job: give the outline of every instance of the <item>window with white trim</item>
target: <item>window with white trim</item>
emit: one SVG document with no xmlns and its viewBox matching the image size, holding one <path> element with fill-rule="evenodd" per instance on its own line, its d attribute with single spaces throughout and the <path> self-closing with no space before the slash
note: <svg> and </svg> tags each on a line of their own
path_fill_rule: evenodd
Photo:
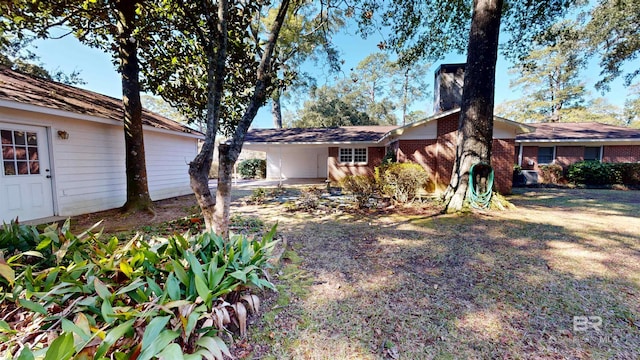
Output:
<svg viewBox="0 0 640 360">
<path fill-rule="evenodd" d="M 584 160 L 589 161 L 600 161 L 601 159 L 601 147 L 597 146 L 599 147 L 585 147 L 584 152 Z"/>
<path fill-rule="evenodd" d="M 554 147 L 538 147 L 538 151 L 537 158 L 538 164 L 542 165 L 549 164 L 553 163 L 555 150 Z"/>
<path fill-rule="evenodd" d="M 368 155 L 367 148 L 365 147 L 363 148 L 339 148 L 339 162 L 341 163 L 362 164 L 366 164 L 368 161 Z"/>
</svg>

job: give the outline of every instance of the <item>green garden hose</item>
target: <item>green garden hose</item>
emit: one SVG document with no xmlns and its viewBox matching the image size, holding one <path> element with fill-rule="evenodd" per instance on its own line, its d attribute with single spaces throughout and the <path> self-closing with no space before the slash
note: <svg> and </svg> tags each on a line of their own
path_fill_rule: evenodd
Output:
<svg viewBox="0 0 640 360">
<path fill-rule="evenodd" d="M 475 166 L 480 164 L 491 167 L 487 163 L 481 162 L 482 163 L 477 163 L 471 166 L 469 173 L 468 196 L 469 201 L 472 208 L 479 209 L 489 209 L 492 193 L 494 177 L 494 172 L 492 167 L 488 176 L 487 183 L 486 191 L 482 193 L 477 193 L 476 188 L 474 181 L 474 170 Z"/>
</svg>

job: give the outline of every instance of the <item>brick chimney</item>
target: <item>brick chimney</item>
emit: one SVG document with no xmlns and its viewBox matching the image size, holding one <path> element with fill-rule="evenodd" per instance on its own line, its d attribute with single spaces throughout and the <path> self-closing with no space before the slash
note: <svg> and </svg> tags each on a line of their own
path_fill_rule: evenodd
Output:
<svg viewBox="0 0 640 360">
<path fill-rule="evenodd" d="M 443 64 L 435 71 L 434 90 L 434 113 L 436 114 L 460 107 L 462 97 L 462 93 L 466 63 L 462 63 L 460 64 Z"/>
</svg>

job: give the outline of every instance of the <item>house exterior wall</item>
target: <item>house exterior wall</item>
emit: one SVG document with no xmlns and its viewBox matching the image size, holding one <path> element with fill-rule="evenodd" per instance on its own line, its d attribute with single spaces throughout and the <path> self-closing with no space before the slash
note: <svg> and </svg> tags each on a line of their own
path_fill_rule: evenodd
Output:
<svg viewBox="0 0 640 360">
<path fill-rule="evenodd" d="M 375 167 L 380 165 L 385 154 L 385 147 L 367 147 L 368 159 L 367 164 L 340 164 L 338 157 L 339 147 L 328 147 L 328 161 L 329 179 L 332 181 L 338 181 L 346 176 L 355 175 L 373 175 Z"/>
<path fill-rule="evenodd" d="M 494 170 L 494 183 L 497 191 L 503 194 L 510 194 L 512 189 L 513 169 L 512 154 L 515 152 L 515 139 L 494 139 L 492 146 L 492 166 Z"/>
<path fill-rule="evenodd" d="M 40 126 L 48 128 L 51 159 L 51 169 L 55 215 L 70 216 L 120 207 L 125 203 L 126 196 L 125 152 L 122 124 L 114 121 L 95 122 L 12 109 L 2 108 L 0 112 L 0 124 L 5 121 L 10 123 Z M 188 163 L 197 155 L 197 139 L 172 133 L 157 131 L 145 126 L 144 134 L 147 171 L 149 191 L 153 200 L 157 200 L 191 193 L 188 171 Z M 69 135 L 68 139 L 60 139 L 57 135 L 57 131 L 66 131 Z"/>
<path fill-rule="evenodd" d="M 632 162 L 630 163 L 640 162 L 640 145 L 620 145 L 618 146 L 603 146 L 603 152 L 602 161 L 605 162 Z"/>
<path fill-rule="evenodd" d="M 523 146 L 522 151 L 522 162 L 521 166 L 523 170 L 538 170 L 538 163 L 537 158 L 538 146 Z"/>
<path fill-rule="evenodd" d="M 602 162 L 640 162 L 640 145 L 603 145 L 603 143 L 592 143 L 587 146 L 594 147 L 602 146 Z M 555 145 L 555 157 L 554 162 L 566 168 L 572 164 L 584 160 L 585 146 L 565 145 Z M 530 145 L 528 146 L 523 146 L 522 161 L 521 167 L 525 170 L 539 170 L 539 166 L 537 156 L 539 146 Z M 518 146 L 514 151 L 516 161 L 518 157 L 517 152 Z M 542 146 L 554 146 L 550 143 Z"/>
<path fill-rule="evenodd" d="M 267 165 L 267 179 L 308 178 L 327 178 L 327 172 L 328 150 L 326 146 L 317 147 L 313 147 L 302 145 L 290 145 L 282 146 L 269 146 L 265 148 Z"/>
<path fill-rule="evenodd" d="M 576 162 L 582 161 L 584 158 L 584 154 L 585 150 L 583 146 L 557 146 L 556 149 L 555 163 L 565 168 L 572 164 Z"/>
<path fill-rule="evenodd" d="M 430 191 L 443 191 L 448 186 L 455 160 L 456 142 L 459 114 L 455 113 L 437 120 L 436 137 L 431 139 L 415 140 L 405 140 L 401 137 L 398 143 L 397 157 L 399 162 L 411 161 L 420 164 L 427 170 L 430 180 Z M 502 193 L 510 193 L 512 188 L 513 155 L 515 150 L 515 132 L 511 133 L 508 129 L 501 127 L 496 132 L 497 138 L 493 140 L 493 150 L 492 163 L 494 170 L 495 188 Z"/>
</svg>

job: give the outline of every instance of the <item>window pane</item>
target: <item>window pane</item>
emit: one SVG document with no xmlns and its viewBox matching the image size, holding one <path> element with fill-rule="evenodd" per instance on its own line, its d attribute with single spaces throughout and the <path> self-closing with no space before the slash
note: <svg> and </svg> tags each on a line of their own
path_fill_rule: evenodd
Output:
<svg viewBox="0 0 640 360">
<path fill-rule="evenodd" d="M 339 162 L 343 163 L 352 162 L 352 150 L 354 149 L 348 148 L 340 148 L 339 151 Z"/>
<path fill-rule="evenodd" d="M 7 130 L 2 130 L 1 129 L 0 134 L 2 140 L 2 144 L 5 145 L 10 144 L 8 145 L 13 144 L 12 135 L 11 131 Z"/>
<path fill-rule="evenodd" d="M 17 145 L 26 145 L 25 132 L 21 131 L 14 131 L 14 137 L 16 146 Z"/>
<path fill-rule="evenodd" d="M 38 148 L 36 147 L 28 147 L 28 159 L 31 160 L 38 160 Z"/>
<path fill-rule="evenodd" d="M 541 164 L 549 164 L 553 162 L 553 152 L 554 148 L 552 147 L 539 147 L 538 150 L 538 163 Z"/>
<path fill-rule="evenodd" d="M 14 150 L 12 146 L 3 146 L 2 149 L 2 158 L 5 160 L 13 160 L 14 158 Z"/>
<path fill-rule="evenodd" d="M 27 134 L 27 141 L 28 145 L 32 145 L 37 146 L 37 134 L 35 133 L 30 132 L 28 133 Z"/>
<path fill-rule="evenodd" d="M 29 173 L 28 168 L 29 170 L 29 167 L 28 162 L 24 161 L 18 161 L 17 163 L 18 171 L 18 175 L 28 175 Z"/>
<path fill-rule="evenodd" d="M 4 161 L 3 164 L 4 170 L 4 174 L 7 175 L 14 175 L 16 174 L 15 170 L 14 163 L 13 161 L 9 162 L 8 161 Z"/>
<path fill-rule="evenodd" d="M 26 160 L 27 158 L 27 148 L 25 147 L 19 147 L 17 145 L 15 149 L 16 159 L 21 160 Z"/>
<path fill-rule="evenodd" d="M 584 160 L 588 160 L 599 161 L 600 159 L 600 147 L 585 147 Z"/>
<path fill-rule="evenodd" d="M 358 149 L 354 149 L 354 162 L 362 163 L 366 163 L 367 161 L 367 149 L 365 148 L 356 148 Z"/>
<path fill-rule="evenodd" d="M 39 162 L 37 161 L 31 161 L 29 162 L 30 174 L 40 174 L 39 167 Z"/>
</svg>

